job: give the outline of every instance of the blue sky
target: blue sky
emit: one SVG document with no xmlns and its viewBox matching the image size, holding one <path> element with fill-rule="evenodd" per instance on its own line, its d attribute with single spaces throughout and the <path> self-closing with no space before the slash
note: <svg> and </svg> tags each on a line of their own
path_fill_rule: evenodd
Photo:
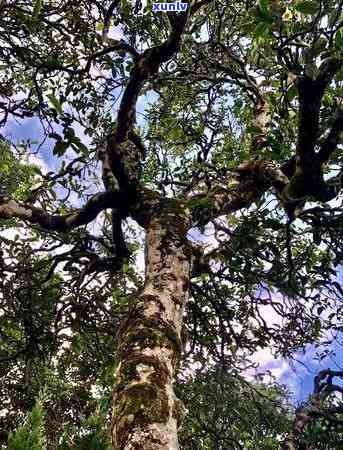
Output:
<svg viewBox="0 0 343 450">
<path fill-rule="evenodd" d="M 13 142 L 18 143 L 23 140 L 29 139 L 32 141 L 42 142 L 43 134 L 42 126 L 37 118 L 28 118 L 24 120 L 10 120 L 7 124 L 2 134 Z M 37 155 L 39 156 L 49 169 L 54 170 L 57 168 L 58 162 L 52 153 L 52 149 L 55 142 L 54 139 L 47 138 L 42 144 Z M 33 145 L 33 149 L 37 149 L 37 145 Z"/>
<path fill-rule="evenodd" d="M 311 345 L 307 346 L 305 353 L 302 352 L 295 355 L 295 360 L 289 364 L 289 368 L 282 374 L 279 381 L 289 387 L 293 392 L 292 398 L 296 403 L 300 403 L 308 398 L 308 395 L 312 393 L 314 377 L 318 371 L 325 369 L 342 370 L 343 368 L 339 363 L 342 359 L 343 355 L 343 348 L 338 344 L 334 344 L 329 348 L 335 352 L 335 356 L 325 358 L 320 362 L 315 359 L 315 348 Z"/>
</svg>

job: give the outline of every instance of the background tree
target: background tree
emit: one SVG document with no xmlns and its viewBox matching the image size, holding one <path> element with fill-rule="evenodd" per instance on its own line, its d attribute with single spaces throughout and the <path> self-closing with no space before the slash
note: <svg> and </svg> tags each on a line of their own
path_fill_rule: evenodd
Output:
<svg viewBox="0 0 343 450">
<path fill-rule="evenodd" d="M 217 369 L 203 374 L 199 373 L 184 382 L 179 383 L 177 389 L 178 394 L 188 409 L 180 432 L 180 445 L 182 449 L 195 450 L 220 449 L 243 449 L 276 450 L 280 448 L 280 437 L 285 435 L 290 429 L 291 409 L 288 399 L 288 394 L 282 386 L 272 382 L 267 384 L 258 379 L 251 383 L 237 375 L 229 374 L 221 369 Z"/>
<path fill-rule="evenodd" d="M 0 36 L 1 83 L 0 122 L 4 127 L 16 119 L 34 118 L 42 124 L 42 142 L 9 142 L 8 129 L 1 150 L 6 156 L 0 201 L 0 216 L 3 228 L 21 227 L 19 239 L 2 238 L 2 332 L 4 345 L 1 351 L 7 404 L 15 371 L 26 376 L 26 397 L 34 377 L 40 383 L 47 366 L 58 384 L 64 381 L 59 375 L 65 368 L 75 390 L 64 398 L 60 412 L 75 424 L 79 419 L 76 412 L 91 405 L 90 387 L 115 382 L 112 417 L 113 449 L 141 448 L 176 449 L 183 406 L 174 394 L 173 381 L 178 371 L 186 372 L 193 362 L 204 366 L 216 364 L 228 371 L 242 372 L 253 365 L 251 357 L 257 349 L 269 347 L 283 356 L 340 328 L 342 290 L 336 272 L 342 258 L 341 157 L 342 111 L 342 2 L 336 1 L 224 2 L 207 0 L 189 3 L 185 13 L 152 14 L 150 3 L 119 1 L 1 1 Z M 20 158 L 34 153 L 49 160 L 49 169 L 22 167 Z M 143 233 L 145 244 L 145 273 L 141 275 L 135 263 Z M 143 94 L 147 94 L 143 121 L 135 121 Z M 35 397 L 31 394 L 17 409 L 32 408 Z M 66 408 L 73 398 L 83 403 L 74 409 Z M 18 191 L 18 177 L 31 188 Z M 74 372 L 71 354 L 79 359 Z M 52 359 L 36 372 L 45 357 Z M 56 434 L 64 420 L 56 421 Z M 57 387 L 56 406 L 62 390 Z M 212 241 L 203 245 L 209 232 Z"/>
<path fill-rule="evenodd" d="M 342 415 L 343 411 L 342 404 L 342 397 L 343 389 L 339 382 L 343 376 L 343 372 L 327 369 L 319 372 L 314 379 L 314 387 L 312 395 L 301 405 L 296 409 L 293 427 L 283 444 L 283 449 L 288 450 L 298 449 L 310 450 L 314 448 L 323 450 L 333 448 L 337 449 L 342 448 Z"/>
<path fill-rule="evenodd" d="M 45 447 L 45 440 L 44 436 L 45 432 L 44 427 L 44 414 L 43 409 L 41 404 L 37 402 L 32 411 L 28 416 L 25 423 L 17 430 L 15 434 L 10 433 L 8 441 L 8 450 L 28 450 L 32 449 L 37 450 L 42 450 L 47 447 Z"/>
</svg>

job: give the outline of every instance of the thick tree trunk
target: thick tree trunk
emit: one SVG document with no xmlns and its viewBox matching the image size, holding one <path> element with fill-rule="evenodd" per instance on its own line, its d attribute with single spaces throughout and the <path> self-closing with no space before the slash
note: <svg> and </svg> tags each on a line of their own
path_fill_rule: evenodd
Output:
<svg viewBox="0 0 343 450">
<path fill-rule="evenodd" d="M 146 275 L 144 288 L 132 301 L 129 313 L 122 324 L 120 332 L 119 357 L 119 366 L 117 372 L 117 385 L 114 391 L 114 398 L 112 430 L 113 448 L 117 450 L 178 450 L 177 428 L 179 419 L 183 411 L 183 405 L 174 395 L 173 382 L 182 349 L 181 334 L 184 308 L 187 300 L 189 287 L 190 261 L 186 236 L 188 218 L 186 212 L 174 201 L 167 201 L 165 206 L 149 222 L 146 228 Z"/>
</svg>

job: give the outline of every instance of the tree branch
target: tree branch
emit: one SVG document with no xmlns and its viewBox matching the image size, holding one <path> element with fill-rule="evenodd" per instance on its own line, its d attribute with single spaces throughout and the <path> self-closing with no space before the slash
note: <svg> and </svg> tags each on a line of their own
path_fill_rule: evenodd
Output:
<svg viewBox="0 0 343 450">
<path fill-rule="evenodd" d="M 231 213 L 249 206 L 260 198 L 267 189 L 274 188 L 277 193 L 282 193 L 289 181 L 280 168 L 276 167 L 272 161 L 260 160 L 249 161 L 240 165 L 232 176 L 228 181 L 226 185 L 216 186 L 207 193 L 197 194 L 192 197 L 189 201 L 190 208 L 192 209 L 193 222 L 201 226 L 221 215 Z"/>
<path fill-rule="evenodd" d="M 0 198 L 0 219 L 6 219 L 17 218 L 28 222 L 32 224 L 37 224 L 46 230 L 52 230 L 61 232 L 65 232 L 75 228 L 89 223 L 95 219 L 100 212 L 108 208 L 114 208 L 121 209 L 125 207 L 127 203 L 127 196 L 121 192 L 109 191 L 97 194 L 86 203 L 83 208 L 66 215 L 60 215 L 50 214 L 39 208 L 27 204 L 19 203 L 14 200 L 5 198 Z"/>
<path fill-rule="evenodd" d="M 322 164 L 328 161 L 331 155 L 336 149 L 338 144 L 343 141 L 342 132 L 343 134 L 343 105 L 340 105 L 337 110 L 333 125 L 327 137 L 322 144 L 319 151 L 319 159 Z"/>
<path fill-rule="evenodd" d="M 289 190 L 294 199 L 306 196 L 313 196 L 320 200 L 327 201 L 326 196 L 327 193 L 321 170 L 323 161 L 322 158 L 327 156 L 327 150 L 323 151 L 321 156 L 315 153 L 315 147 L 317 143 L 319 130 L 319 114 L 322 100 L 325 90 L 332 80 L 335 74 L 342 66 L 343 60 L 335 58 L 330 58 L 323 62 L 319 69 L 319 75 L 315 78 L 311 78 L 305 74 L 297 78 L 297 85 L 299 96 L 299 110 L 298 135 L 296 152 L 297 158 L 297 163 L 295 169 L 296 179 L 291 179 Z"/>
<path fill-rule="evenodd" d="M 190 12 L 180 14 L 172 13 L 168 14 L 169 19 L 171 26 L 171 31 L 167 40 L 158 46 L 148 49 L 144 53 L 138 57 L 134 66 L 131 72 L 130 78 L 123 95 L 118 113 L 116 131 L 108 138 L 107 152 L 109 156 L 110 163 L 113 174 L 117 179 L 120 187 L 127 190 L 132 190 L 135 186 L 139 178 L 139 168 L 141 161 L 144 157 L 141 145 L 137 145 L 138 141 L 133 129 L 136 119 L 136 105 L 139 94 L 145 82 L 151 77 L 157 74 L 161 64 L 169 60 L 180 48 L 182 35 L 186 25 Z M 124 144 L 127 139 L 134 143 L 128 149 Z"/>
<path fill-rule="evenodd" d="M 120 0 L 114 0 L 109 7 L 106 12 L 104 19 L 104 27 L 102 33 L 102 38 L 104 42 L 106 42 L 108 35 L 109 30 L 111 21 L 111 18 L 113 14 L 115 9 L 118 5 Z"/>
</svg>

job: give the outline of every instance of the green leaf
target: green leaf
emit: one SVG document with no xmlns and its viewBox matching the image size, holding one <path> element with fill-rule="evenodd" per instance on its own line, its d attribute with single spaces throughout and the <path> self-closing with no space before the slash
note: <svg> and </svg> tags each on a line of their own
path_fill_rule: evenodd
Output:
<svg viewBox="0 0 343 450">
<path fill-rule="evenodd" d="M 332 106 L 334 102 L 332 96 L 329 94 L 325 94 L 323 97 L 323 98 L 322 102 L 324 106 L 328 107 Z"/>
<path fill-rule="evenodd" d="M 255 28 L 253 32 L 255 38 L 265 38 L 269 35 L 270 29 L 267 23 L 263 21 L 259 23 L 258 23 Z"/>
<path fill-rule="evenodd" d="M 86 145 L 83 144 L 79 138 L 76 137 L 72 139 L 71 142 L 74 149 L 77 153 L 81 151 L 84 153 L 87 153 L 88 149 Z"/>
<path fill-rule="evenodd" d="M 48 94 L 47 97 L 50 101 L 50 102 L 55 110 L 60 114 L 64 113 L 63 112 L 62 106 L 59 100 L 52 94 Z"/>
<path fill-rule="evenodd" d="M 321 330 L 321 323 L 320 319 L 316 318 L 314 321 L 314 331 L 315 335 L 317 335 L 318 336 Z"/>
<path fill-rule="evenodd" d="M 42 174 L 42 173 L 39 167 L 37 166 L 32 166 L 32 169 L 33 173 L 41 176 Z"/>
<path fill-rule="evenodd" d="M 298 90 L 297 92 L 297 87 L 293 85 L 288 89 L 287 93 L 287 97 L 288 101 L 292 102 L 291 101 L 297 96 Z"/>
<path fill-rule="evenodd" d="M 343 69 L 339 69 L 341 70 L 338 70 L 336 77 L 337 81 L 343 81 Z"/>
<path fill-rule="evenodd" d="M 341 29 L 338 29 L 335 35 L 335 46 L 338 48 L 343 48 L 343 28 L 339 28 Z"/>
<path fill-rule="evenodd" d="M 257 126 L 253 125 L 249 125 L 251 126 L 247 126 L 247 133 L 252 134 L 254 135 L 262 133 L 261 132 L 261 128 Z"/>
<path fill-rule="evenodd" d="M 33 13 L 33 17 L 37 18 L 42 10 L 43 2 L 42 0 L 36 0 L 34 3 Z"/>
<path fill-rule="evenodd" d="M 326 38 L 322 37 L 320 37 L 315 43 L 313 49 L 312 48 L 312 53 L 313 57 L 315 57 L 322 53 L 326 48 L 328 42 Z"/>
<path fill-rule="evenodd" d="M 313 15 L 317 13 L 319 9 L 320 6 L 318 2 L 314 1 L 301 1 L 295 5 L 295 9 L 299 12 L 303 14 L 309 15 Z"/>
<path fill-rule="evenodd" d="M 58 141 L 62 140 L 61 136 L 58 134 L 54 132 L 50 133 L 48 135 L 49 138 L 56 139 Z"/>
<path fill-rule="evenodd" d="M 276 231 L 284 228 L 284 226 L 281 222 L 277 220 L 272 218 L 267 218 L 264 224 L 265 226 L 270 228 Z"/>
<path fill-rule="evenodd" d="M 191 209 L 200 208 L 204 208 L 212 206 L 213 200 L 207 197 L 199 197 L 201 196 L 191 199 L 188 203 L 188 207 Z"/>
<path fill-rule="evenodd" d="M 63 155 L 66 151 L 70 143 L 62 141 L 58 141 L 58 143 L 57 141 L 53 150 L 53 154 L 57 156 L 63 156 Z"/>
<path fill-rule="evenodd" d="M 260 0 L 259 5 L 260 3 L 260 7 L 263 12 L 268 13 L 269 8 L 270 4 L 270 1 L 268 0 Z"/>
<path fill-rule="evenodd" d="M 319 73 L 319 70 L 315 63 L 308 63 L 310 64 L 306 64 L 305 69 L 305 71 L 304 71 L 306 75 L 307 76 L 312 79 L 315 80 L 317 77 Z"/>
<path fill-rule="evenodd" d="M 64 134 L 65 138 L 71 141 L 73 141 L 74 138 L 75 140 L 75 132 L 73 128 L 69 127 L 64 130 Z"/>
</svg>

